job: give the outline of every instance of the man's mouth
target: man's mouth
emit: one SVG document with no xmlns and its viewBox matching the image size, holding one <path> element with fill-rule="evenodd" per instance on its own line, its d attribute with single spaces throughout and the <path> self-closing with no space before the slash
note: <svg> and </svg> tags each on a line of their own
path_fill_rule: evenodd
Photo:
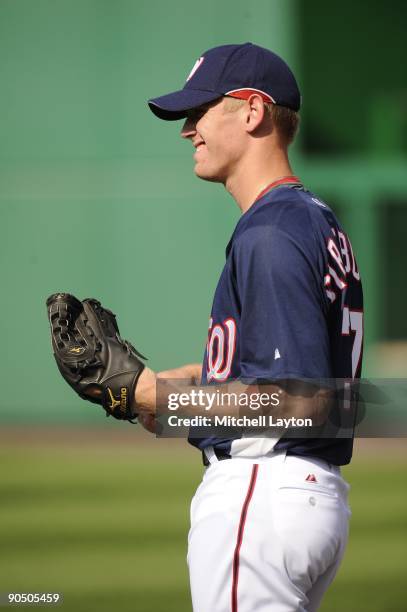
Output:
<svg viewBox="0 0 407 612">
<path fill-rule="evenodd" d="M 199 141 L 195 143 L 194 142 L 194 146 L 197 152 L 198 151 L 204 146 L 205 146 L 205 142 L 203 141 Z"/>
</svg>

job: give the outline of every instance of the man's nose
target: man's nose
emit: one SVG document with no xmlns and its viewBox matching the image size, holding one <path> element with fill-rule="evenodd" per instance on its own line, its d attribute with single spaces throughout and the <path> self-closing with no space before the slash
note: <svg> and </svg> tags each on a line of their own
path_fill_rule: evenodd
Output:
<svg viewBox="0 0 407 612">
<path fill-rule="evenodd" d="M 187 118 L 181 130 L 181 137 L 184 138 L 189 138 L 193 136 L 196 132 L 196 122 L 191 118 Z"/>
</svg>

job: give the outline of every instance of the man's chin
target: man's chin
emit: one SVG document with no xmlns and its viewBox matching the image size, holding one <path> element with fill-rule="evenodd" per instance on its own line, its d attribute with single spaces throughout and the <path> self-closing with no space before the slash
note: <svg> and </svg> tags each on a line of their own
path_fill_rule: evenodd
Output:
<svg viewBox="0 0 407 612">
<path fill-rule="evenodd" d="M 197 177 L 203 180 L 211 182 L 219 183 L 223 183 L 224 181 L 222 177 L 215 173 L 212 173 L 209 171 L 199 167 L 199 164 L 196 164 L 194 168 L 194 172 Z"/>
</svg>

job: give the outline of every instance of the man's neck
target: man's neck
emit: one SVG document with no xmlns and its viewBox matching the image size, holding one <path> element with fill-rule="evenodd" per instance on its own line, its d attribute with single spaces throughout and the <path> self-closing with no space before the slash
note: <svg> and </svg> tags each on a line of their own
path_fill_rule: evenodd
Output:
<svg viewBox="0 0 407 612">
<path fill-rule="evenodd" d="M 254 203 L 257 197 L 268 185 L 281 178 L 294 175 L 288 159 L 287 154 L 283 153 L 262 161 L 260 164 L 248 162 L 239 168 L 225 183 L 225 187 L 235 200 L 243 215 Z"/>
</svg>

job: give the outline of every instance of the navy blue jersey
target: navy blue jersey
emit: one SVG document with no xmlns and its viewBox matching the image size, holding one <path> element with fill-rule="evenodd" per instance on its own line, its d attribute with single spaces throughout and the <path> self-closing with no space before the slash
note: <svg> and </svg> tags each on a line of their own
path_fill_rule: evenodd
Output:
<svg viewBox="0 0 407 612">
<path fill-rule="evenodd" d="M 202 384 L 217 383 L 231 379 L 247 381 L 293 378 L 359 378 L 361 373 L 363 342 L 363 299 L 360 277 L 350 242 L 331 209 L 301 185 L 288 186 L 280 185 L 265 193 L 241 216 L 226 250 L 226 262 L 215 292 L 202 371 Z M 231 440 L 195 438 L 191 429 L 190 442 L 202 449 L 209 445 L 215 445 L 232 455 L 260 456 L 272 450 L 286 449 L 289 454 L 319 457 L 337 465 L 349 463 L 352 452 L 352 439 L 299 439 L 283 437 L 279 440 L 246 438 Z"/>
</svg>

